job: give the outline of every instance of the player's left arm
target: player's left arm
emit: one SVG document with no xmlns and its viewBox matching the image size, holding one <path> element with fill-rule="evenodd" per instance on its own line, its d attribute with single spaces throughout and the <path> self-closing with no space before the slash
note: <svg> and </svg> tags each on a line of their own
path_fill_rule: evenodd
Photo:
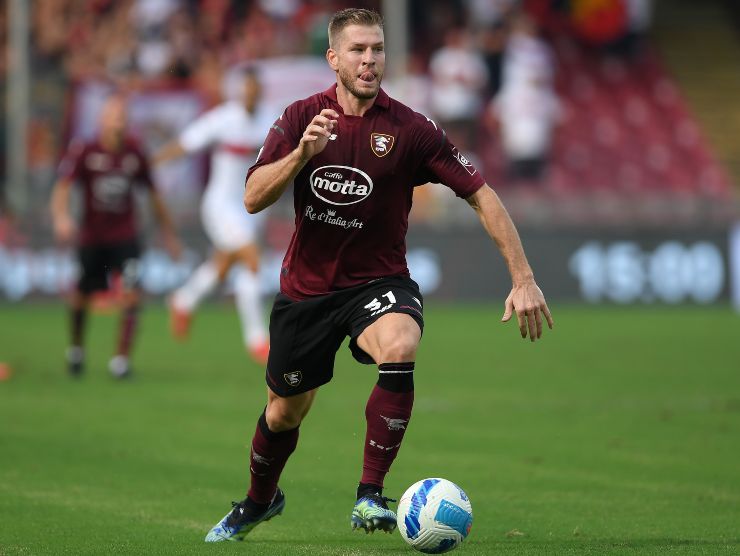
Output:
<svg viewBox="0 0 740 556">
<path fill-rule="evenodd" d="M 161 194 L 152 186 L 149 190 L 150 200 L 152 204 L 152 209 L 158 224 L 162 231 L 164 244 L 166 249 L 172 258 L 176 260 L 180 257 L 182 250 L 181 243 L 176 233 L 174 222 L 169 211 L 166 206 Z"/>
<path fill-rule="evenodd" d="M 512 280 L 512 289 L 506 300 L 502 322 L 508 322 L 514 312 L 516 314 L 522 338 L 529 337 L 532 342 L 541 337 L 543 328 L 543 316 L 551 330 L 553 326 L 553 319 L 542 292 L 536 283 L 532 270 L 528 262 L 518 233 L 506 209 L 493 189 L 485 184 L 466 199 L 476 212 L 489 236 L 493 239 L 506 261 Z"/>
<path fill-rule="evenodd" d="M 182 157 L 188 153 L 182 145 L 179 139 L 175 139 L 168 142 L 157 151 L 152 158 L 152 165 L 156 167 Z"/>
<path fill-rule="evenodd" d="M 162 165 L 207 148 L 216 143 L 224 123 L 224 111 L 222 107 L 218 107 L 203 114 L 185 127 L 178 136 L 170 140 L 157 150 L 151 160 L 152 166 L 157 167 Z"/>
<path fill-rule="evenodd" d="M 161 194 L 157 189 L 152 178 L 152 174 L 150 168 L 150 161 L 147 155 L 137 147 L 135 151 L 140 162 L 138 173 L 136 177 L 138 185 L 146 189 L 149 197 L 154 215 L 161 232 L 165 248 L 172 258 L 176 260 L 180 257 L 182 250 L 181 243 L 176 233 L 174 222 Z"/>
</svg>

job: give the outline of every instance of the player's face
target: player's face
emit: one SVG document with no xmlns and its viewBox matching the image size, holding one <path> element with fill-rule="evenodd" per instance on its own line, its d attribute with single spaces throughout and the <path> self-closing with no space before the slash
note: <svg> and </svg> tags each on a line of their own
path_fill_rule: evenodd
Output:
<svg viewBox="0 0 740 556">
<path fill-rule="evenodd" d="M 341 83 L 354 96 L 361 99 L 372 99 L 378 94 L 384 71 L 385 60 L 384 37 L 382 29 L 378 26 L 349 25 L 341 31 L 334 49 L 329 49 L 327 57 L 332 68 L 338 73 Z"/>
<path fill-rule="evenodd" d="M 101 128 L 104 134 L 109 134 L 118 136 L 122 135 L 126 128 L 127 122 L 127 117 L 125 100 L 120 97 L 114 97 L 105 102 L 101 115 Z"/>
<path fill-rule="evenodd" d="M 257 78 L 253 75 L 249 75 L 244 78 L 242 95 L 243 94 L 244 105 L 250 112 L 254 110 L 259 100 L 261 93 L 261 87 Z"/>
</svg>

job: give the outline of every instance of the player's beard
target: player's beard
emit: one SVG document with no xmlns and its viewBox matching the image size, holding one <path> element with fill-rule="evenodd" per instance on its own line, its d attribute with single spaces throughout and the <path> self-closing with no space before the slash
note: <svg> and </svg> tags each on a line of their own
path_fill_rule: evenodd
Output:
<svg viewBox="0 0 740 556">
<path fill-rule="evenodd" d="M 340 67 L 338 71 L 339 78 L 344 86 L 351 94 L 360 99 L 371 99 L 376 97 L 379 90 L 383 75 L 382 71 L 378 72 L 374 89 L 360 89 L 354 84 L 358 78 L 355 74 L 351 73 L 344 68 Z"/>
</svg>

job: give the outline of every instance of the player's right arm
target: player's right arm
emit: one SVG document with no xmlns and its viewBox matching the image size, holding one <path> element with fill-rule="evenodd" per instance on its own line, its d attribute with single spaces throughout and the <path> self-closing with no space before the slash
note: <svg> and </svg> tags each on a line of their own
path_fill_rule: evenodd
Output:
<svg viewBox="0 0 740 556">
<path fill-rule="evenodd" d="M 156 167 L 195 152 L 205 149 L 217 142 L 223 126 L 228 124 L 228 112 L 223 105 L 213 109 L 203 114 L 185 127 L 178 137 L 167 142 L 157 151 L 151 159 L 152 165 Z"/>
<path fill-rule="evenodd" d="M 187 153 L 178 139 L 170 141 L 158 150 L 152 158 L 152 165 L 157 166 L 179 158 Z"/>
<path fill-rule="evenodd" d="M 69 210 L 69 204 L 72 180 L 68 178 L 60 178 L 53 187 L 50 207 L 54 234 L 56 239 L 62 243 L 70 243 L 73 239 L 76 231 L 76 227 Z"/>
<path fill-rule="evenodd" d="M 50 209 L 54 234 L 58 242 L 65 243 L 71 243 L 76 233 L 76 226 L 70 212 L 70 204 L 71 190 L 73 183 L 85 174 L 84 164 L 86 149 L 84 142 L 74 139 L 61 162 L 58 171 L 58 178 L 52 190 Z"/>
<path fill-rule="evenodd" d="M 311 158 L 324 150 L 336 125 L 339 114 L 331 109 L 323 109 L 318 115 L 314 116 L 304 131 L 297 146 L 284 157 L 272 163 L 259 166 L 248 176 L 244 197 L 244 204 L 248 212 L 253 214 L 265 209 L 277 201 L 291 182 Z"/>
</svg>

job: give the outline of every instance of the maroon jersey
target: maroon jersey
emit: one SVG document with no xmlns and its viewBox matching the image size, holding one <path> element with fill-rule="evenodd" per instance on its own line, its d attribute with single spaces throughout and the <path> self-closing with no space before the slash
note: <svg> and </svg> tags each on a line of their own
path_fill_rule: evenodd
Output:
<svg viewBox="0 0 740 556">
<path fill-rule="evenodd" d="M 148 161 L 136 142 L 128 138 L 119 150 L 114 152 L 107 150 L 96 140 L 88 143 L 74 142 L 59 167 L 60 177 L 72 180 L 82 188 L 83 212 L 80 234 L 80 243 L 84 245 L 117 243 L 133 240 L 137 237 L 134 209 L 134 187 L 138 185 L 149 189 L 153 187 Z"/>
<path fill-rule="evenodd" d="M 468 198 L 484 184 L 484 180 L 468 160 L 448 141 L 444 132 L 432 121 L 390 97 L 381 88 L 373 106 L 361 117 L 342 114 L 334 86 L 323 92 L 291 104 L 272 127 L 256 163 L 249 171 L 283 158 L 296 148 L 308 124 L 322 109 L 329 108 L 339 112 L 338 123 L 325 149 L 310 160 L 294 179 L 295 230 L 283 262 L 281 274 L 281 291 L 293 299 L 303 299 L 362 284 L 381 277 L 402 275 L 408 276 L 405 240 L 414 187 L 429 182 L 440 182 L 450 187 L 459 197 Z"/>
</svg>

